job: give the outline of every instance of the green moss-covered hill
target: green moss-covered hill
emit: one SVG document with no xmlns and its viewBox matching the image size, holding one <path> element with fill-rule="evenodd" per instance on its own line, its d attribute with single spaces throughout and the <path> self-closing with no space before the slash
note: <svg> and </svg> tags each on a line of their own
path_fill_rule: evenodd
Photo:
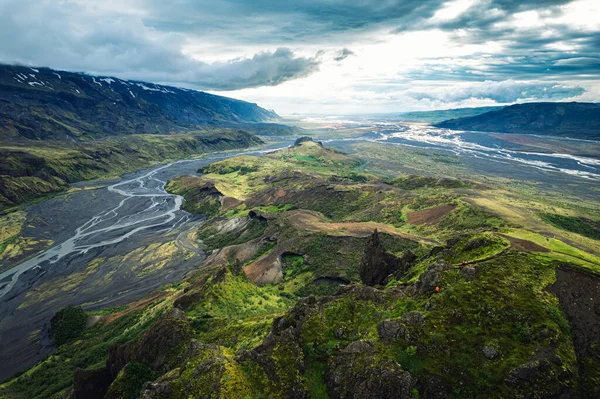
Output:
<svg viewBox="0 0 600 399">
<path fill-rule="evenodd" d="M 185 197 L 188 211 L 207 214 L 210 218 L 187 238 L 209 253 L 196 272 L 183 282 L 166 286 L 151 296 L 124 307 L 88 314 L 88 328 L 62 329 L 52 335 L 65 337 L 51 357 L 0 387 L 0 397 L 13 398 L 534 398 L 594 398 L 600 396 L 600 263 L 595 240 L 584 236 L 577 245 L 557 233 L 553 239 L 543 237 L 543 230 L 560 229 L 534 215 L 530 216 L 544 226 L 540 229 L 482 205 L 493 190 L 472 182 L 407 176 L 391 179 L 368 173 L 361 161 L 308 141 L 262 157 L 239 156 L 204 167 L 202 176 L 183 176 L 170 182 L 168 189 Z M 57 316 L 56 326 L 80 326 L 80 319 L 66 320 L 67 315 L 81 315 L 72 309 Z M 566 238 L 578 233 L 565 230 Z"/>
</svg>

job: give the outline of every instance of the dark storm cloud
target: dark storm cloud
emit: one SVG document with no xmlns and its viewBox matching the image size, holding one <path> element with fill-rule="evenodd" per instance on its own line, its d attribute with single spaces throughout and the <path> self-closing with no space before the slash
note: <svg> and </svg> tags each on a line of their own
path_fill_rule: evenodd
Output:
<svg viewBox="0 0 600 399">
<path fill-rule="evenodd" d="M 150 0 L 152 12 L 146 17 L 147 22 L 157 28 L 204 35 L 208 31 L 217 32 L 226 28 L 229 39 L 250 42 L 258 40 L 269 43 L 278 43 L 282 40 L 292 40 L 301 42 L 325 35 L 331 40 L 335 40 L 336 33 L 345 35 L 370 29 L 385 28 L 398 32 L 423 28 L 425 20 L 432 17 L 448 0 L 378 0 L 371 1 L 357 0 L 290 0 L 286 1 L 274 0 L 222 0 L 217 2 L 210 0 L 179 0 L 175 8 L 171 3 L 160 0 Z M 439 23 L 439 27 L 451 29 L 473 25 L 483 28 L 496 20 L 489 12 L 493 9 L 501 10 L 507 14 L 535 9 L 547 9 L 568 3 L 572 0 L 483 0 L 455 22 Z M 249 28 L 261 23 L 267 24 L 256 29 Z M 238 28 L 231 30 L 232 25 Z"/>
<path fill-rule="evenodd" d="M 354 55 L 354 52 L 346 48 L 344 48 L 336 52 L 334 59 L 336 62 L 340 62 L 349 57 L 350 56 Z"/>
<path fill-rule="evenodd" d="M 600 69 L 600 58 L 599 54 L 582 56 L 565 54 L 557 51 L 533 51 L 526 55 L 502 55 L 491 57 L 483 57 L 479 66 L 454 66 L 450 67 L 442 61 L 428 64 L 426 68 L 419 68 L 406 73 L 407 77 L 416 80 L 441 81 L 464 81 L 509 80 L 513 79 L 528 80 L 534 79 L 545 80 L 551 80 L 559 78 L 570 78 L 580 80 L 597 80 Z M 458 58 L 453 61 L 464 61 L 478 59 L 477 55 L 467 58 Z"/>
</svg>

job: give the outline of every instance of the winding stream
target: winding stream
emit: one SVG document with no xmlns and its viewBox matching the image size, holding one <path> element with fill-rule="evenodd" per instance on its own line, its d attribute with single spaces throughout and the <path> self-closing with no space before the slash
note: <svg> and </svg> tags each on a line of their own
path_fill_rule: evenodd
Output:
<svg viewBox="0 0 600 399">
<path fill-rule="evenodd" d="M 143 230 L 168 224 L 172 229 L 187 216 L 182 216 L 174 225 L 169 224 L 175 220 L 183 202 L 183 197 L 170 194 L 165 191 L 166 182 L 155 177 L 157 173 L 164 169 L 171 167 L 174 163 L 170 163 L 152 170 L 146 174 L 108 186 L 107 191 L 117 193 L 125 197 L 116 206 L 93 217 L 75 230 L 75 234 L 64 242 L 13 268 L 0 274 L 0 281 L 8 279 L 0 289 L 0 299 L 10 292 L 21 275 L 47 261 L 51 264 L 55 264 L 66 256 L 87 253 L 90 249 L 118 243 Z M 126 202 L 136 199 L 148 206 L 133 214 L 127 214 Z"/>
<path fill-rule="evenodd" d="M 0 383 L 15 373 L 31 366 L 52 351 L 47 335 L 48 322 L 57 309 L 72 305 L 81 305 L 90 310 L 125 304 L 138 299 L 163 285 L 180 280 L 203 261 L 203 251 L 183 245 L 179 237 L 199 224 L 201 219 L 182 210 L 183 197 L 165 192 L 166 183 L 176 176 L 195 174 L 199 168 L 215 161 L 242 154 L 257 155 L 283 148 L 290 144 L 284 142 L 263 150 L 210 154 L 203 158 L 175 162 L 131 173 L 105 187 L 78 191 L 66 196 L 60 196 L 28 207 L 28 224 L 35 225 L 22 233 L 37 238 L 54 240 L 58 244 L 0 274 Z M 177 249 L 174 255 L 156 260 L 153 248 L 174 244 Z M 152 264 L 163 261 L 167 263 L 157 269 L 152 269 Z M 99 183 L 79 183 L 79 187 L 95 186 Z M 143 272 L 149 264 L 150 272 Z M 90 269 L 96 260 L 100 262 Z"/>
</svg>

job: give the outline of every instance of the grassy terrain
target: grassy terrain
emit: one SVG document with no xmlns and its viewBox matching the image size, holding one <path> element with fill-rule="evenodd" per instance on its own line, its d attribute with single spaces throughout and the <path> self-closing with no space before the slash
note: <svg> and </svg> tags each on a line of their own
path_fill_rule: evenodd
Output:
<svg viewBox="0 0 600 399">
<path fill-rule="evenodd" d="M 83 144 L 52 143 L 2 144 L 0 148 L 0 209 L 14 206 L 34 199 L 66 190 L 72 182 L 118 176 L 122 173 L 149 166 L 158 162 L 200 155 L 207 152 L 243 148 L 262 143 L 259 139 L 245 132 L 232 129 L 213 129 L 208 131 L 172 136 L 150 135 L 134 135 L 126 138 L 105 140 Z"/>
<path fill-rule="evenodd" d="M 441 397 L 595 397 L 598 393 L 598 343 L 578 325 L 562 295 L 552 287 L 559 283 L 558 269 L 593 280 L 600 272 L 600 243 L 588 232 L 588 221 L 598 220 L 598 205 L 550 193 L 539 195 L 534 185 L 507 185 L 504 181 L 462 176 L 460 164 L 435 161 L 453 173 L 441 177 L 443 168 L 426 176 L 414 174 L 428 162 L 422 155 L 411 153 L 404 173 L 393 173 L 392 153 L 378 153 L 379 164 L 366 166 L 362 161 L 309 141 L 262 157 L 239 156 L 214 163 L 202 169 L 203 175 L 179 177 L 170 182 L 167 189 L 185 196 L 187 210 L 208 215 L 194 236 L 209 253 L 196 272 L 183 282 L 166 286 L 145 302 L 92 314 L 102 319 L 32 369 L 0 387 L 0 397 L 17 398 L 67 397 L 71 393 L 74 369 L 101 370 L 106 364 L 108 344 L 129 342 L 132 353 L 108 390 L 137 398 L 145 380 L 154 380 L 148 396 L 165 387 L 169 398 L 202 397 L 240 398 L 339 397 L 342 389 L 364 397 L 384 397 L 385 388 L 416 398 Z M 361 268 L 367 258 L 408 259 L 406 267 L 391 274 L 375 288 L 360 283 Z M 581 289 L 575 281 L 569 294 L 600 304 L 599 293 Z M 169 344 L 173 348 L 160 357 L 146 357 L 143 346 L 160 347 Z M 370 236 L 377 229 L 386 258 L 373 249 Z M 175 322 L 186 333 L 180 341 L 171 342 L 176 335 L 164 326 Z M 1 231 L 8 240 L 18 226 L 18 216 Z M 175 307 L 182 312 L 174 322 L 162 313 Z M 51 286 L 33 290 L 31 295 L 45 296 L 45 291 L 59 293 Z M 93 273 L 95 263 L 84 273 Z"/>
</svg>

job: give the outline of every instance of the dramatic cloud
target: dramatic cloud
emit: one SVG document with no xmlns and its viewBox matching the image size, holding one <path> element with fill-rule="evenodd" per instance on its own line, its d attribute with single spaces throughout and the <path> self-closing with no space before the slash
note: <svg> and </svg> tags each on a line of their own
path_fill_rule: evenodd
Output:
<svg viewBox="0 0 600 399">
<path fill-rule="evenodd" d="M 217 92 L 255 102 L 283 113 L 305 112 L 392 111 L 540 100 L 600 100 L 600 2 L 596 0 L 298 0 L 179 0 L 175 3 L 158 0 L 0 0 L 0 58 L 0 62 L 41 66 L 164 83 Z"/>
<path fill-rule="evenodd" d="M 262 86 L 274 86 L 290 80 L 305 77 L 318 70 L 320 53 L 312 57 L 296 56 L 289 48 L 278 48 L 274 51 L 259 51 L 251 57 L 239 57 L 224 61 L 204 62 L 182 52 L 187 40 L 183 35 L 170 32 L 162 33 L 146 26 L 138 16 L 113 18 L 111 13 L 99 10 L 93 12 L 76 3 L 65 2 L 58 6 L 49 1 L 42 2 L 22 0 L 17 14 L 14 10 L 18 8 L 16 4 L 0 3 L 0 36 L 5 37 L 18 37 L 17 40 L 0 40 L 0 62 L 15 62 L 28 65 L 47 66 L 61 69 L 83 71 L 91 73 L 182 85 L 204 90 L 234 90 Z"/>
<path fill-rule="evenodd" d="M 311 58 L 295 57 L 292 51 L 286 48 L 279 48 L 274 53 L 265 52 L 257 53 L 251 58 L 240 58 L 225 62 L 216 62 L 212 64 L 199 64 L 193 74 L 196 78 L 183 80 L 200 88 L 214 90 L 235 90 L 263 86 L 275 86 L 287 81 L 308 76 L 318 70 L 319 63 L 318 56 Z"/>
</svg>

